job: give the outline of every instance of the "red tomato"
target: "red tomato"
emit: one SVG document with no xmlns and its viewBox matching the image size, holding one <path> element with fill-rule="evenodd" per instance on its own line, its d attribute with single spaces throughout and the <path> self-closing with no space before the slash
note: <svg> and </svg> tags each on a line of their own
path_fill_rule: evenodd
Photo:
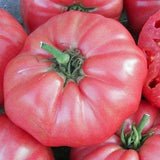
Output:
<svg viewBox="0 0 160 160">
<path fill-rule="evenodd" d="M 150 16 L 160 9 L 160 1 L 158 0 L 124 0 L 124 7 L 128 20 L 130 28 L 138 35 L 142 28 L 144 24 Z"/>
<path fill-rule="evenodd" d="M 51 149 L 46 147 L 42 145 L 38 142 L 36 140 L 21 129 L 16 126 L 8 119 L 6 115 L 2 115 L 1 113 L 0 118 L 0 159 L 3 160 L 41 160 L 39 159 L 48 160 L 54 160 Z"/>
<path fill-rule="evenodd" d="M 6 66 L 9 61 L 10 60 L 18 54 L 22 47 L 27 36 L 24 30 L 20 24 L 6 11 L 2 9 L 0 9 L 0 18 L 1 16 L 0 23 L 0 47 L 1 45 L 0 52 L 0 106 L 3 105 L 3 81 L 4 71 Z"/>
<path fill-rule="evenodd" d="M 157 55 L 157 57 L 160 53 L 160 37 L 159 39 L 160 33 L 160 11 L 158 11 L 150 17 L 147 21 L 143 27 L 142 31 L 140 33 L 138 40 L 138 46 L 146 53 L 148 61 L 148 65 L 150 65 L 150 62 L 151 64 L 153 60 L 155 55 Z"/>
<path fill-rule="evenodd" d="M 77 148 L 72 149 L 70 157 L 71 157 L 71 160 L 151 160 L 151 159 L 155 160 L 159 160 L 160 154 L 159 150 L 160 144 L 160 125 L 154 126 L 154 122 L 159 113 L 157 108 L 153 106 L 146 102 L 142 101 L 138 110 L 136 113 L 124 121 L 128 124 L 127 127 L 126 125 L 125 134 L 128 129 L 128 125 L 131 130 L 131 124 L 132 124 L 136 122 L 140 122 L 139 118 L 144 116 L 142 115 L 145 114 L 151 115 L 149 120 L 146 124 L 147 127 L 143 130 L 142 135 L 148 134 L 147 129 L 151 133 L 150 137 L 143 142 L 140 139 L 140 143 L 138 147 L 139 148 L 133 148 L 137 146 L 135 146 L 131 143 L 129 146 L 122 143 L 120 136 L 116 135 L 111 136 L 111 138 L 100 144 L 92 146 Z M 133 142 L 139 138 L 140 137 L 135 134 L 133 137 L 136 135 L 136 139 L 132 138 Z M 133 135 L 136 132 L 132 132 Z M 129 141 L 125 141 L 129 143 L 131 142 Z M 132 133 L 128 134 L 129 135 Z"/>
<path fill-rule="evenodd" d="M 123 0 L 36 0 L 38 1 L 32 0 L 22 0 L 20 1 L 21 15 L 22 17 L 25 25 L 28 31 L 31 32 L 37 28 L 39 26 L 44 23 L 50 18 L 53 16 L 60 14 L 67 11 L 68 10 L 79 10 L 85 12 L 91 12 L 103 15 L 107 17 L 118 19 L 120 18 L 123 6 Z"/>
<path fill-rule="evenodd" d="M 160 43 L 160 11 L 158 11 L 148 19 L 144 26 L 139 36 L 138 43 L 139 46 L 146 54 L 148 61 L 148 73 L 145 84 L 144 85 L 143 94 L 150 102 L 158 107 L 160 107 L 160 47 L 159 49 Z"/>
<path fill-rule="evenodd" d="M 43 144 L 51 146 L 79 146 L 95 144 L 101 142 L 114 133 L 123 121 L 137 110 L 140 101 L 142 88 L 147 71 L 147 67 L 145 55 L 136 45 L 132 37 L 126 29 L 118 21 L 101 16 L 97 14 L 91 14 L 75 11 L 69 11 L 54 17 L 35 31 L 29 35 L 23 48 L 19 56 L 18 56 L 7 65 L 4 79 L 5 97 L 5 109 L 8 115 L 14 122 L 32 135 Z M 55 58 L 49 53 L 40 47 L 41 41 L 50 44 L 49 50 L 55 50 L 54 54 L 58 52 L 58 56 Z M 66 58 L 66 63 L 59 62 Z M 64 58 L 60 59 L 59 54 Z M 52 47 L 53 45 L 57 50 Z"/>
</svg>

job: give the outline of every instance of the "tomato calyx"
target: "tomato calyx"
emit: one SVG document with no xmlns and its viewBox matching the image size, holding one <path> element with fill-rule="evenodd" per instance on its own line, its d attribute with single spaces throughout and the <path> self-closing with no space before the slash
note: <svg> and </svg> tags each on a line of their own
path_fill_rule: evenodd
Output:
<svg viewBox="0 0 160 160">
<path fill-rule="evenodd" d="M 137 127 L 135 123 L 132 124 L 132 127 L 130 131 L 125 133 L 124 134 L 125 123 L 123 123 L 121 131 L 121 142 L 122 142 L 121 146 L 126 149 L 133 149 L 137 151 L 138 151 L 145 141 L 146 140 L 155 133 L 153 132 L 149 132 L 145 134 L 142 134 L 142 131 L 150 116 L 148 114 L 144 114 L 139 124 L 138 125 Z"/>
<path fill-rule="evenodd" d="M 84 12 L 91 12 L 95 10 L 95 8 L 89 7 L 88 8 L 83 6 L 82 4 L 76 4 L 76 3 L 72 5 L 67 7 L 66 11 L 74 10 Z"/>
<path fill-rule="evenodd" d="M 65 85 L 68 81 L 72 80 L 78 83 L 79 79 L 83 77 L 84 75 L 82 69 L 82 65 L 85 59 L 82 55 L 79 49 L 71 49 L 73 48 L 66 49 L 62 51 L 59 50 L 46 43 L 42 42 L 41 41 L 40 47 L 46 51 L 50 53 L 55 57 L 46 60 L 53 62 L 52 63 L 52 70 L 57 72 L 61 74 L 59 75 L 63 75 L 64 78 L 65 76 Z"/>
</svg>

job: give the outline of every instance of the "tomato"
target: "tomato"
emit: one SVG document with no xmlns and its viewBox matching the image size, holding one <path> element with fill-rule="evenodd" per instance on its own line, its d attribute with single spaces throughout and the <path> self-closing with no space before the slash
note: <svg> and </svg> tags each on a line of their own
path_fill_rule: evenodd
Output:
<svg viewBox="0 0 160 160">
<path fill-rule="evenodd" d="M 117 19 L 117 20 L 120 18 L 123 7 L 123 0 L 37 0 L 39 1 L 31 0 L 22 0 L 20 1 L 21 15 L 23 20 L 26 27 L 29 32 L 31 32 L 37 28 L 39 26 L 44 23 L 50 18 L 53 16 L 60 14 L 69 10 L 79 10 L 85 12 L 91 12 L 103 15 L 104 16 Z"/>
<path fill-rule="evenodd" d="M 0 106 L 3 105 L 3 77 L 5 68 L 10 59 L 11 59 L 17 55 L 21 49 L 27 36 L 24 30 L 17 20 L 16 20 L 6 11 L 2 9 L 0 9 L 0 18 L 1 16 L 0 25 L 0 47 L 1 45 L 0 54 Z"/>
<path fill-rule="evenodd" d="M 123 143 L 120 136 L 115 134 L 108 139 L 104 142 L 97 145 L 85 147 L 76 148 L 72 148 L 70 156 L 71 160 L 99 160 L 97 159 L 104 160 L 151 160 L 151 159 L 155 160 L 159 160 L 160 153 L 158 148 L 160 147 L 160 125 L 154 126 L 154 122 L 156 119 L 159 113 L 157 108 L 148 103 L 149 102 L 142 101 L 139 108 L 137 112 L 127 119 L 125 120 L 126 124 L 125 133 L 129 133 L 124 135 L 127 135 L 132 138 L 130 140 L 125 137 L 125 143 L 129 142 L 129 145 Z M 144 120 L 143 114 L 145 114 L 150 115 L 150 119 L 147 121 L 148 118 Z M 138 122 L 140 123 L 136 123 L 137 125 L 138 126 L 132 125 L 133 123 Z M 137 130 L 140 134 L 140 135 L 135 134 Z M 145 126 L 144 130 L 140 131 L 144 126 L 145 124 Z M 143 116 L 143 121 L 140 121 L 140 117 L 142 119 Z M 141 138 L 141 132 L 142 134 L 142 140 Z M 135 136 L 130 136 L 131 134 Z M 130 132 L 128 129 L 129 126 Z M 145 134 L 149 134 L 145 136 Z M 136 138 L 132 137 L 136 136 Z M 134 128 L 133 130 L 131 129 Z M 137 128 L 136 130 L 134 129 Z M 136 143 L 134 142 L 137 141 Z"/>
<path fill-rule="evenodd" d="M 1 160 L 38 160 L 42 159 L 49 160 L 54 160 L 51 149 L 42 145 L 38 142 L 32 137 L 21 129 L 19 128 L 8 119 L 6 115 L 4 115 L 0 114 L 0 157 Z"/>
<path fill-rule="evenodd" d="M 90 14 L 77 11 L 70 11 L 52 18 L 46 23 L 30 34 L 26 40 L 25 44 L 21 53 L 8 64 L 5 72 L 4 81 L 5 107 L 6 112 L 13 122 L 28 132 L 43 144 L 49 146 L 81 146 L 95 144 L 100 142 L 112 135 L 126 118 L 137 110 L 141 97 L 142 88 L 147 72 L 147 65 L 145 56 L 141 50 L 137 47 L 132 37 L 125 27 L 121 25 L 118 21 L 96 14 Z"/>
<path fill-rule="evenodd" d="M 160 41 L 160 37 L 159 39 L 160 31 L 160 20 L 159 15 L 160 17 L 160 11 L 158 11 L 150 17 L 147 21 L 143 27 L 141 32 L 140 33 L 138 40 L 138 45 L 145 53 L 147 57 L 148 61 L 148 65 L 150 65 L 150 62 L 151 64 L 153 60 L 155 55 L 159 56 L 158 55 L 160 51 L 160 47 L 159 49 L 160 43 L 159 45 Z"/>
<path fill-rule="evenodd" d="M 128 19 L 129 25 L 133 32 L 138 35 L 140 32 L 145 22 L 147 21 L 150 16 L 160 9 L 160 1 L 158 0 L 124 0 L 124 8 Z"/>
<path fill-rule="evenodd" d="M 160 77 L 160 50 L 159 46 L 160 38 L 159 39 L 160 31 L 160 11 L 157 12 L 149 18 L 143 27 L 142 31 L 140 33 L 138 41 L 138 45 L 143 51 L 146 55 L 148 62 L 148 74 L 144 85 L 143 94 L 150 102 L 158 107 L 160 107 Z"/>
</svg>

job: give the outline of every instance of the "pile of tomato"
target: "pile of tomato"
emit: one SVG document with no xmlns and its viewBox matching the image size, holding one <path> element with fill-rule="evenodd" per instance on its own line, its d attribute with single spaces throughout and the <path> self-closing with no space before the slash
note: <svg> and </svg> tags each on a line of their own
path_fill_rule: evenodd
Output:
<svg viewBox="0 0 160 160">
<path fill-rule="evenodd" d="M 0 160 L 60 160 L 64 159 L 79 160 L 159 160 L 160 154 L 159 150 L 160 144 L 160 50 L 160 2 L 149 0 L 54 0 L 39 0 L 35 1 L 31 0 L 20 0 L 20 8 L 23 26 L 8 12 L 1 8 L 0 15 L 0 105 L 4 112 L 0 114 Z M 128 23 L 123 22 L 122 13 L 126 15 Z"/>
</svg>

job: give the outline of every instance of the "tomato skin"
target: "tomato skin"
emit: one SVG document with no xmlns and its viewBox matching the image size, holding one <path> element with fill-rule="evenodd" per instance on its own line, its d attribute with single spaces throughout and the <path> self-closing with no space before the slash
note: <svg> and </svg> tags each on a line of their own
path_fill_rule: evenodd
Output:
<svg viewBox="0 0 160 160">
<path fill-rule="evenodd" d="M 151 130 L 152 128 L 155 133 L 155 134 L 148 138 L 140 148 L 139 151 L 138 151 L 131 149 L 124 149 L 121 145 L 120 135 L 119 134 L 115 134 L 105 141 L 104 142 L 97 145 L 85 147 L 78 148 L 74 148 L 71 150 L 70 159 L 73 160 L 94 160 L 98 159 L 109 160 L 148 160 L 152 159 L 157 160 L 159 159 L 159 154 L 160 154 L 158 149 L 160 144 L 160 126 L 158 122 L 155 127 L 154 123 L 159 115 L 159 110 L 154 106 L 147 102 L 143 100 L 142 100 L 138 109 L 137 112 L 125 120 L 126 125 L 125 132 L 129 131 L 128 128 L 131 128 L 132 123 L 134 122 L 139 123 L 139 119 L 137 122 L 137 120 L 145 114 L 149 114 L 150 118 L 146 125 L 146 126 L 143 131 L 144 134 Z"/>
<path fill-rule="evenodd" d="M 1 19 L 0 24 L 0 47 L 1 45 L 0 54 L 0 106 L 3 105 L 3 81 L 4 71 L 6 66 L 9 61 L 10 60 L 17 55 L 23 46 L 25 40 L 27 36 L 24 30 L 17 20 L 16 20 L 6 11 L 2 9 L 0 9 L 0 15 Z"/>
<path fill-rule="evenodd" d="M 129 26 L 136 35 L 140 35 L 139 34 L 143 26 L 150 16 L 154 14 L 154 13 L 160 9 L 160 1 L 158 0 L 124 0 L 124 8 L 128 19 L 129 25 Z"/>
<path fill-rule="evenodd" d="M 21 127 L 32 135 L 42 143 L 48 146 L 75 146 L 75 147 L 94 144 L 101 142 L 114 133 L 123 121 L 137 110 L 141 96 L 142 87 L 147 71 L 147 66 L 145 57 L 142 51 L 136 46 L 132 37 L 126 29 L 116 20 L 106 18 L 100 15 L 94 14 L 89 14 L 76 11 L 71 11 L 54 17 L 29 35 L 19 56 L 10 62 L 7 66 L 4 78 L 5 98 L 5 110 L 7 114 L 12 120 L 16 124 Z M 40 43 L 42 41 L 57 47 L 58 49 L 63 50 L 69 48 L 78 48 L 85 59 L 82 66 L 82 70 L 85 76 L 76 83 L 72 80 L 67 83 L 64 88 L 64 78 L 54 71 L 47 71 L 51 65 L 50 61 L 42 61 L 42 59 L 52 58 L 49 53 L 40 48 Z M 116 119 L 112 117 L 117 117 Z"/>
<path fill-rule="evenodd" d="M 160 140 L 160 135 L 155 135 L 147 139 L 139 151 L 140 158 L 143 160 L 148 160 L 152 159 L 157 160 L 159 159 L 160 153 L 159 154 L 158 149 L 160 146 L 160 142 L 159 144 Z"/>
<path fill-rule="evenodd" d="M 49 160 L 54 160 L 51 149 L 42 145 L 38 142 L 32 137 L 21 129 L 19 128 L 8 119 L 6 115 L 1 114 L 0 117 L 0 131 L 1 129 L 0 136 L 0 158 L 4 160 L 19 160 L 17 159 L 24 160 L 38 160 L 42 159 Z"/>
<path fill-rule="evenodd" d="M 53 16 L 66 12 L 67 7 L 72 5 L 76 3 L 80 3 L 85 7 L 89 7 L 89 8 L 93 7 L 95 8 L 94 11 L 92 11 L 90 12 L 100 14 L 107 17 L 113 18 L 118 20 L 120 18 L 123 6 L 123 0 L 80 0 L 82 1 L 76 0 L 64 0 L 66 1 L 60 0 L 41 0 L 37 1 L 29 0 L 22 0 L 20 1 L 21 15 L 22 17 L 25 25 L 28 31 L 31 32 L 37 28 L 39 26 L 44 23 L 50 18 Z"/>
</svg>

